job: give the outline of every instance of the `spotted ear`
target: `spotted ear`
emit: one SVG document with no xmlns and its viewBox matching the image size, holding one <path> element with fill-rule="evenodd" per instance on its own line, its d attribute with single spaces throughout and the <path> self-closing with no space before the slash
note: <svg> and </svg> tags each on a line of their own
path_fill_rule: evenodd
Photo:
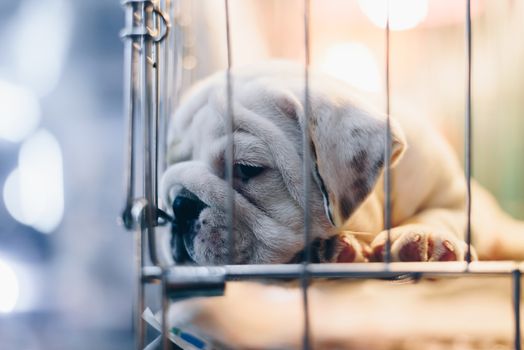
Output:
<svg viewBox="0 0 524 350">
<path fill-rule="evenodd" d="M 313 176 L 323 195 L 326 213 L 332 224 L 338 227 L 342 226 L 370 193 L 375 185 L 384 167 L 386 136 L 386 118 L 376 113 L 370 112 L 344 97 L 344 93 L 336 96 L 324 93 L 316 93 L 313 88 L 310 94 L 311 111 L 308 126 L 305 119 L 303 104 L 296 109 L 295 113 L 303 131 L 309 132 L 311 143 L 311 152 L 313 160 Z M 395 120 L 391 119 L 391 166 L 395 165 L 401 157 L 405 149 L 405 142 L 404 135 Z M 280 101 L 287 107 L 283 109 L 289 112 L 291 103 Z"/>
</svg>

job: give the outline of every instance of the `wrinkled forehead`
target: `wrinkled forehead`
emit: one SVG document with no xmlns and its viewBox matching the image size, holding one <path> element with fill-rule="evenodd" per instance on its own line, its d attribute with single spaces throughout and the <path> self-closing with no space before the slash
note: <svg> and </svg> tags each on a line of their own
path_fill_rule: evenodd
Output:
<svg viewBox="0 0 524 350">
<path fill-rule="evenodd" d="M 216 148 L 212 145 L 218 141 L 221 137 L 225 135 L 225 124 L 223 118 L 217 110 L 207 105 L 205 105 L 197 110 L 191 115 L 186 115 L 179 113 L 175 114 L 174 119 L 175 127 L 170 131 L 169 150 L 169 163 L 174 163 L 197 158 L 201 158 L 201 153 L 205 150 Z M 182 122 L 176 118 L 183 118 L 187 119 Z"/>
<path fill-rule="evenodd" d="M 248 160 L 257 158 L 263 160 L 270 166 L 269 143 L 274 143 L 274 138 L 279 137 L 287 139 L 299 148 L 301 143 L 301 136 L 297 121 L 285 116 L 272 99 L 262 94 L 256 94 L 246 89 L 235 94 L 234 115 L 233 121 L 234 128 L 235 159 Z M 174 116 L 174 126 L 170 131 L 170 145 L 168 160 L 170 164 L 187 160 L 204 160 L 220 158 L 227 144 L 227 108 L 224 99 L 216 89 L 208 98 L 206 102 L 192 110 L 183 105 Z"/>
<path fill-rule="evenodd" d="M 175 130 L 174 139 L 170 147 L 169 164 L 191 160 L 197 160 L 213 166 L 219 168 L 224 161 L 224 154 L 229 140 L 226 128 L 225 115 L 209 106 L 200 109 L 193 117 L 192 121 L 186 125 L 185 129 Z M 237 113 L 238 118 L 235 118 L 235 124 L 233 136 L 234 148 L 234 161 L 246 164 L 255 164 L 269 167 L 274 166 L 274 160 L 267 144 L 268 140 L 264 137 L 260 137 L 260 133 L 242 127 L 242 117 L 241 113 Z M 257 130 L 263 134 L 264 130 Z"/>
</svg>

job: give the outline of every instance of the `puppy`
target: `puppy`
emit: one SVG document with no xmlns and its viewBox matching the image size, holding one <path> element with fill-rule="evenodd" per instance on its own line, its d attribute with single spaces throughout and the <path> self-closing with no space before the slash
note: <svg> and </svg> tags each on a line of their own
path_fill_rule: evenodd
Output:
<svg viewBox="0 0 524 350">
<path fill-rule="evenodd" d="M 315 72 L 310 73 L 310 116 L 306 125 L 303 68 L 289 63 L 273 63 L 233 70 L 234 152 L 234 222 L 232 251 L 229 253 L 227 204 L 228 185 L 225 179 L 225 152 L 227 145 L 227 91 L 225 73 L 219 73 L 196 85 L 184 98 L 172 121 L 169 133 L 169 166 L 161 180 L 161 194 L 175 220 L 173 227 L 173 255 L 176 261 L 192 261 L 203 265 L 232 263 L 241 264 L 285 263 L 298 261 L 304 248 L 304 213 L 302 133 L 309 132 L 312 157 L 310 199 L 311 234 L 314 262 L 383 261 L 386 238 L 383 214 L 385 206 L 383 180 L 386 137 L 386 116 L 352 97 L 348 87 L 335 79 Z M 391 118 L 391 204 L 392 236 L 391 257 L 394 261 L 464 261 L 467 250 L 463 237 L 466 227 L 466 187 L 462 169 L 452 150 L 439 134 L 419 116 Z M 481 259 L 518 259 L 524 254 L 524 225 L 503 213 L 489 193 L 473 182 L 472 229 L 476 251 Z"/>
</svg>

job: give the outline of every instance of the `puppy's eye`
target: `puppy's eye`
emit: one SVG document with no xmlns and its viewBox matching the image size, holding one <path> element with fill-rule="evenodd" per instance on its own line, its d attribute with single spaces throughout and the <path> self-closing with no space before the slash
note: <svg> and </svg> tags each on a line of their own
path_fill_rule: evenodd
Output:
<svg viewBox="0 0 524 350">
<path fill-rule="evenodd" d="M 234 164 L 233 169 L 233 175 L 234 177 L 242 180 L 242 181 L 246 181 L 261 174 L 264 170 L 264 168 L 265 167 L 242 164 Z"/>
</svg>

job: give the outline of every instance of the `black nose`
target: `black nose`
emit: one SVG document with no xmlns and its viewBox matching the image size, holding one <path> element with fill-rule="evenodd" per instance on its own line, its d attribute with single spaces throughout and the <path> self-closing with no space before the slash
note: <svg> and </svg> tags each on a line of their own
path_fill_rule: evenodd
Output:
<svg viewBox="0 0 524 350">
<path fill-rule="evenodd" d="M 175 220 L 178 224 L 178 225 L 187 227 L 187 225 L 198 219 L 201 212 L 207 205 L 200 200 L 196 195 L 191 192 L 187 190 L 182 190 L 175 198 L 172 205 Z"/>
</svg>

